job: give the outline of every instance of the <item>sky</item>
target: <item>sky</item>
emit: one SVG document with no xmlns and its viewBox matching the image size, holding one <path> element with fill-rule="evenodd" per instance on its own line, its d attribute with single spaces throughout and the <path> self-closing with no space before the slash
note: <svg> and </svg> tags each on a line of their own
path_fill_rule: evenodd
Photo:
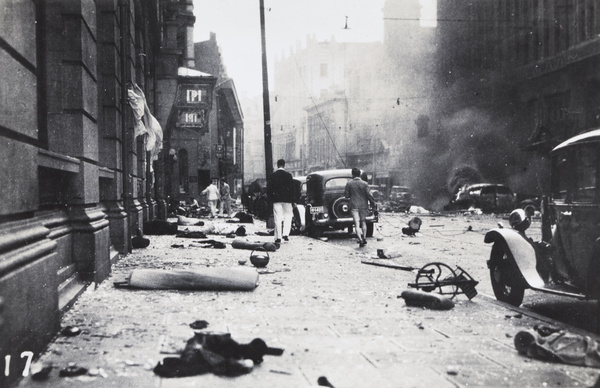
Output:
<svg viewBox="0 0 600 388">
<path fill-rule="evenodd" d="M 314 34 L 318 40 L 330 40 L 333 35 L 338 42 L 374 42 L 383 40 L 383 17 L 382 10 L 385 0 L 264 0 L 265 14 L 266 47 L 269 79 L 269 87 L 272 88 L 273 66 L 276 55 L 280 57 L 296 46 L 296 42 L 301 42 L 302 47 L 306 47 L 306 36 Z M 210 32 L 215 33 L 228 74 L 234 81 L 238 95 L 250 97 L 262 95 L 262 69 L 260 15 L 260 0 L 194 0 L 194 12 L 196 19 L 194 30 L 194 42 L 209 40 Z"/>
</svg>

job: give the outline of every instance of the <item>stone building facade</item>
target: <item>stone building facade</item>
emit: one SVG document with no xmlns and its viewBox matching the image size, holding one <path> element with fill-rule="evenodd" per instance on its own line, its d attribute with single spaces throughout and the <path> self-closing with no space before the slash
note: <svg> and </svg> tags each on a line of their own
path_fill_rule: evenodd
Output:
<svg viewBox="0 0 600 388">
<path fill-rule="evenodd" d="M 194 68 L 193 28 L 195 19 L 192 0 L 117 0 L 75 1 L 59 0 L 37 1 L 20 0 L 4 3 L 0 18 L 0 158 L 0 193 L 0 341 L 0 357 L 12 356 L 12 361 L 0 376 L 0 386 L 21 375 L 23 368 L 22 352 L 40 352 L 59 329 L 60 316 L 87 286 L 107 279 L 114 261 L 131 250 L 131 236 L 148 220 L 167 217 L 168 179 L 166 172 L 173 132 L 183 108 L 174 103 L 174 98 L 184 86 L 203 78 L 191 76 L 188 70 Z M 128 100 L 128 90 L 135 84 L 143 91 L 149 113 L 155 117 L 162 130 L 153 150 L 148 147 L 150 135 L 134 136 L 134 115 Z M 210 105 L 202 106 L 193 98 L 184 106 L 206 115 L 210 115 Z"/>
</svg>

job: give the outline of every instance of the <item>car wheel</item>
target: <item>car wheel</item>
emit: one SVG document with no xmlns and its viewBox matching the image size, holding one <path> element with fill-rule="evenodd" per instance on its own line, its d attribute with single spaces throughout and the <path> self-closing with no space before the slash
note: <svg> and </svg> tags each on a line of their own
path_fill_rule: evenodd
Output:
<svg viewBox="0 0 600 388">
<path fill-rule="evenodd" d="M 493 290 L 497 300 L 510 304 L 517 307 L 523 302 L 525 288 L 519 280 L 521 275 L 514 266 L 511 252 L 503 241 L 498 241 L 493 245 L 489 263 L 490 277 Z"/>
<path fill-rule="evenodd" d="M 374 228 L 374 224 L 372 223 L 367 223 L 366 237 L 371 237 L 373 236 Z"/>
</svg>

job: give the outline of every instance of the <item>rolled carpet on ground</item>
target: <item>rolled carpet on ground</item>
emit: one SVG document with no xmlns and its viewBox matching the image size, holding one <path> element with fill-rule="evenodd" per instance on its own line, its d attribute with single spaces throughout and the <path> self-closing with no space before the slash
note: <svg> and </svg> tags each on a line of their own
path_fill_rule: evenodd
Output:
<svg viewBox="0 0 600 388">
<path fill-rule="evenodd" d="M 258 272 L 253 268 L 223 267 L 211 267 L 194 270 L 170 270 L 148 269 L 137 269 L 133 270 L 128 279 L 128 286 L 133 288 L 158 289 L 199 290 L 203 290 L 220 291 L 224 290 L 239 291 L 250 291 L 254 289 L 258 286 L 259 278 Z"/>
</svg>

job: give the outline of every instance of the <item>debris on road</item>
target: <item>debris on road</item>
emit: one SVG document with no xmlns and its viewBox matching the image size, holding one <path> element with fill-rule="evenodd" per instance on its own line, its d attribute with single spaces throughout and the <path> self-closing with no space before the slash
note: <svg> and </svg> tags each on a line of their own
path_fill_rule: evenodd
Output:
<svg viewBox="0 0 600 388">
<path fill-rule="evenodd" d="M 561 362 L 566 364 L 591 367 L 600 368 L 600 344 L 589 336 L 579 335 L 562 330 L 555 332 L 551 330 L 541 331 L 529 330 L 525 330 L 517 333 L 514 339 L 514 343 L 515 347 L 520 354 L 533 358 L 545 361 Z"/>
<path fill-rule="evenodd" d="M 180 357 L 167 357 L 158 363 L 154 369 L 154 373 L 163 377 L 182 377 L 210 373 L 233 377 L 250 373 L 255 365 L 262 363 L 264 355 L 271 355 L 278 356 L 283 354 L 283 349 L 269 347 L 261 338 L 256 338 L 247 344 L 240 344 L 231 338 L 230 333 L 205 333 L 197 332 L 193 337 L 189 339 Z"/>
<path fill-rule="evenodd" d="M 361 263 L 371 265 L 385 267 L 389 268 L 402 270 L 409 271 L 417 270 L 418 268 L 417 267 L 407 266 L 402 265 L 389 262 L 390 261 L 372 260 L 361 260 Z"/>
<path fill-rule="evenodd" d="M 408 222 L 408 226 L 403 228 L 402 229 L 402 233 L 409 236 L 415 236 L 417 232 L 419 232 L 422 224 L 422 220 L 418 217 L 414 217 Z"/>
<path fill-rule="evenodd" d="M 123 281 L 114 282 L 115 287 L 123 287 L 151 289 L 207 290 L 215 291 L 220 290 L 232 290 L 249 291 L 255 289 L 258 285 L 259 276 L 256 270 L 250 268 L 230 267 L 210 267 L 194 270 L 170 270 L 148 269 L 136 269 L 132 271 L 127 280 Z"/>
<path fill-rule="evenodd" d="M 136 232 L 136 237 L 135 235 L 132 239 L 132 248 L 136 249 L 148 247 L 150 243 L 149 239 L 144 237 L 142 230 L 139 227 Z"/>
<path fill-rule="evenodd" d="M 251 242 L 246 239 L 234 239 L 232 242 L 232 247 L 238 249 L 254 250 L 258 250 L 262 249 L 265 251 L 270 251 L 272 252 L 278 250 L 277 246 L 273 243 L 267 242 Z"/>
<path fill-rule="evenodd" d="M 416 307 L 422 307 L 435 310 L 449 310 L 454 307 L 454 303 L 451 299 L 441 295 L 417 290 L 406 290 L 401 293 L 400 297 L 404 299 L 407 306 Z"/>
<path fill-rule="evenodd" d="M 465 270 L 458 266 L 455 271 L 446 264 L 439 262 L 433 262 L 425 265 L 418 271 L 414 283 L 409 283 L 407 286 L 428 292 L 436 290 L 440 295 L 451 295 L 452 298 L 461 293 L 466 295 L 470 299 L 474 298 L 477 294 L 475 287 L 479 282 L 474 280 Z"/>
</svg>

